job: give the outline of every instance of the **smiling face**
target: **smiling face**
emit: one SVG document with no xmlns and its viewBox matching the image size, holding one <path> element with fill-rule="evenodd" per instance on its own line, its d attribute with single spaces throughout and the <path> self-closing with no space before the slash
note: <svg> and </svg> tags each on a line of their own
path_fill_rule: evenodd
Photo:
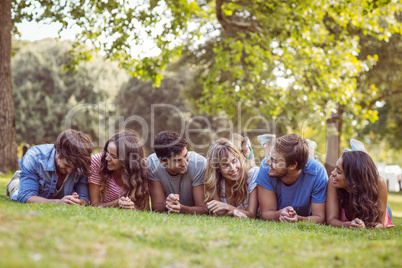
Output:
<svg viewBox="0 0 402 268">
<path fill-rule="evenodd" d="M 239 178 L 240 170 L 241 165 L 239 159 L 236 157 L 231 153 L 229 153 L 227 158 L 226 159 L 222 159 L 222 161 L 220 165 L 219 171 L 225 179 L 235 181 Z"/>
<path fill-rule="evenodd" d="M 169 174 L 173 176 L 180 174 L 184 174 L 187 172 L 189 157 L 187 148 L 184 148 L 179 154 L 168 159 L 167 158 L 167 162 L 162 162 L 164 161 L 160 160 L 161 162 L 166 168 Z"/>
<path fill-rule="evenodd" d="M 343 161 L 342 157 L 338 159 L 335 169 L 331 172 L 330 179 L 333 186 L 337 188 L 344 189 L 348 190 L 347 183 L 344 171 L 343 170 Z"/>
<path fill-rule="evenodd" d="M 270 155 L 267 160 L 266 163 L 270 168 L 268 174 L 270 177 L 275 178 L 281 178 L 285 177 L 288 173 L 288 169 L 283 153 L 279 152 L 273 148 L 272 147 Z"/>
<path fill-rule="evenodd" d="M 107 169 L 110 171 L 118 171 L 122 169 L 122 165 L 120 163 L 119 158 L 118 160 L 117 148 L 116 144 L 114 142 L 110 142 L 105 153 L 106 153 Z"/>
</svg>

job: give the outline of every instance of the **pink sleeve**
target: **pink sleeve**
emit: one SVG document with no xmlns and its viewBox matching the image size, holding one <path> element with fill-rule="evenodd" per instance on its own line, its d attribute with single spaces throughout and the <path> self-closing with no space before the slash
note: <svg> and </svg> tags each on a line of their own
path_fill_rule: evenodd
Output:
<svg viewBox="0 0 402 268">
<path fill-rule="evenodd" d="M 88 179 L 88 183 L 97 184 L 95 185 L 100 185 L 100 182 L 101 178 L 99 174 L 100 169 L 101 165 L 101 159 L 102 153 L 97 153 L 99 154 L 94 155 L 91 160 L 91 168 L 93 172 L 91 176 Z"/>
<path fill-rule="evenodd" d="M 384 224 L 385 227 L 394 227 L 394 223 L 393 225 L 392 221 L 390 217 L 390 215 L 387 208 L 386 210 L 386 216 Z"/>
</svg>

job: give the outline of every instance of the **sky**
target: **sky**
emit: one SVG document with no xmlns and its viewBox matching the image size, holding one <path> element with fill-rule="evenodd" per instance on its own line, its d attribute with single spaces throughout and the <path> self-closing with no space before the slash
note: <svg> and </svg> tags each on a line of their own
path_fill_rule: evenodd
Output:
<svg viewBox="0 0 402 268">
<path fill-rule="evenodd" d="M 21 40 L 36 41 L 41 40 L 47 38 L 59 38 L 62 40 L 75 40 L 75 36 L 79 31 L 79 26 L 73 26 L 64 30 L 58 36 L 58 30 L 62 27 L 61 23 L 55 22 L 48 24 L 41 22 L 33 22 L 24 21 L 16 25 L 21 35 L 20 37 L 16 36 L 15 38 Z M 135 58 L 146 56 L 150 57 L 157 56 L 160 52 L 159 48 L 155 48 L 152 40 L 145 36 L 142 38 L 143 46 L 141 46 L 134 44 L 131 45 L 131 55 Z M 89 43 L 87 45 L 91 46 Z"/>
<path fill-rule="evenodd" d="M 23 22 L 17 25 L 19 31 L 20 31 L 21 35 L 18 39 L 31 41 L 35 41 L 40 40 L 51 37 L 52 38 L 58 38 L 58 31 L 62 25 L 59 23 L 46 24 L 42 23 L 32 22 L 23 21 Z M 74 40 L 77 29 L 71 28 L 73 29 L 68 29 L 62 32 L 61 39 L 65 39 Z"/>
</svg>

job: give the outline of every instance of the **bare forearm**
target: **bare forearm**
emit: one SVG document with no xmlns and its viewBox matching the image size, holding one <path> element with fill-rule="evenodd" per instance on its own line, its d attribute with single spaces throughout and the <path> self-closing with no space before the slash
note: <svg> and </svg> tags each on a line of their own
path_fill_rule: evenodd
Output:
<svg viewBox="0 0 402 268">
<path fill-rule="evenodd" d="M 185 214 L 196 214 L 200 215 L 203 214 L 207 214 L 207 210 L 202 206 L 186 206 L 181 204 L 180 207 L 180 213 Z"/>
<path fill-rule="evenodd" d="M 337 219 L 333 218 L 334 219 L 328 219 L 327 221 L 327 225 L 334 226 L 334 227 L 338 227 L 351 228 L 351 221 L 343 222 Z"/>
<path fill-rule="evenodd" d="M 164 212 L 165 210 L 165 204 L 163 203 L 151 203 L 152 207 L 152 209 L 151 207 L 152 211 L 160 212 Z"/>
<path fill-rule="evenodd" d="M 298 221 L 310 221 L 318 223 L 320 223 L 320 224 L 325 222 L 325 218 L 324 216 L 312 215 L 313 216 L 306 217 L 302 216 L 298 216 Z"/>
<path fill-rule="evenodd" d="M 227 211 L 226 215 L 229 216 L 234 216 L 234 210 L 236 209 L 241 212 L 245 214 L 248 218 L 254 218 L 256 217 L 256 213 L 252 213 L 251 211 L 238 208 L 231 205 L 230 204 L 230 209 L 231 210 Z"/>
<path fill-rule="evenodd" d="M 60 204 L 61 202 L 61 200 L 59 199 L 47 199 L 43 197 L 35 196 L 31 196 L 27 201 L 26 203 L 49 203 Z"/>
<path fill-rule="evenodd" d="M 276 211 L 270 210 L 272 211 L 264 211 L 262 214 L 262 218 L 263 220 L 272 221 L 278 221 L 280 216 L 281 210 Z"/>
<path fill-rule="evenodd" d="M 98 207 L 118 207 L 118 200 L 114 200 L 116 201 L 107 202 L 107 203 L 98 202 L 92 203 L 91 201 L 91 206 Z"/>
</svg>

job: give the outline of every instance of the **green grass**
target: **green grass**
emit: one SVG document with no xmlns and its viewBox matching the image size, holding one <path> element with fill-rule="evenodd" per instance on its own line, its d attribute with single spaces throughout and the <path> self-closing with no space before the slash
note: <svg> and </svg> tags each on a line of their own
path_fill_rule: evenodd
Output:
<svg viewBox="0 0 402 268">
<path fill-rule="evenodd" d="M 402 247 L 402 207 L 401 194 L 389 194 L 390 206 L 399 217 L 393 219 L 396 227 L 384 230 L 356 230 L 342 229 L 309 223 L 288 224 L 255 220 L 241 220 L 223 217 L 177 215 L 85 207 L 38 204 L 21 204 L 11 201 L 5 194 L 5 187 L 11 175 L 0 176 L 0 267 L 237 267 L 298 266 L 306 267 L 315 266 L 352 266 L 371 267 L 375 266 L 398 267 L 402 265 L 400 254 Z"/>
</svg>

